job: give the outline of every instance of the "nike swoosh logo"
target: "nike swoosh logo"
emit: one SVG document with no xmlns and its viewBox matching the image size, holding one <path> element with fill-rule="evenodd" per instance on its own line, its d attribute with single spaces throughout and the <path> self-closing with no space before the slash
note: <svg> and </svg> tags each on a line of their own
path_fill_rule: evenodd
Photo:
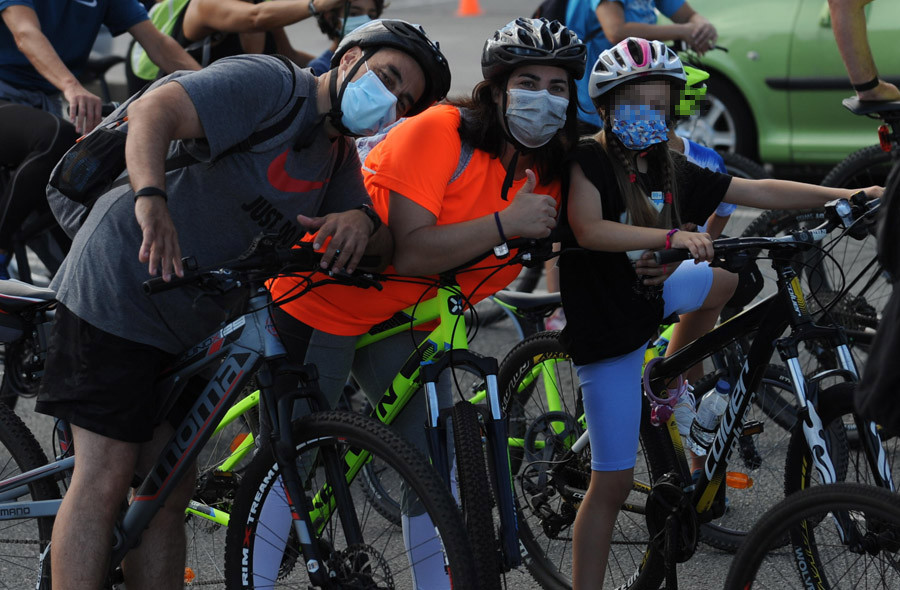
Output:
<svg viewBox="0 0 900 590">
<path fill-rule="evenodd" d="M 285 192 L 307 192 L 322 188 L 328 180 L 322 181 L 312 181 L 290 177 L 285 168 L 287 157 L 290 150 L 287 150 L 274 159 L 268 168 L 267 175 L 268 180 L 271 186 L 280 191 Z"/>
<path fill-rule="evenodd" d="M 83 5 L 89 7 L 96 7 L 98 3 L 98 0 L 75 0 L 75 2 Z"/>
</svg>

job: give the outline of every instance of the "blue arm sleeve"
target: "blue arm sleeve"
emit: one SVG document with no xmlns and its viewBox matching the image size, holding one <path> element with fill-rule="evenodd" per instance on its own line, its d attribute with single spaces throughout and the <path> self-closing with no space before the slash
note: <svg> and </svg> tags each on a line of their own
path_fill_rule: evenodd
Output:
<svg viewBox="0 0 900 590">
<path fill-rule="evenodd" d="M 685 4 L 685 0 L 655 0 L 656 6 L 660 12 L 670 18 L 676 12 Z"/>
</svg>

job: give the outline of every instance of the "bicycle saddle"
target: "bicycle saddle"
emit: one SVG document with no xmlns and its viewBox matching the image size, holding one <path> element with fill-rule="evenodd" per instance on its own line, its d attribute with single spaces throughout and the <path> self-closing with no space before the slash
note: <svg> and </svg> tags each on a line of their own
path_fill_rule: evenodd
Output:
<svg viewBox="0 0 900 590">
<path fill-rule="evenodd" d="M 501 290 L 494 295 L 499 300 L 521 309 L 532 309 L 560 303 L 560 296 L 559 292 L 553 293 L 540 294 L 519 292 L 507 290 Z"/>
<path fill-rule="evenodd" d="M 842 100 L 842 105 L 856 115 L 863 115 L 893 113 L 900 115 L 900 101 L 862 101 L 855 97 L 849 97 Z"/>
</svg>

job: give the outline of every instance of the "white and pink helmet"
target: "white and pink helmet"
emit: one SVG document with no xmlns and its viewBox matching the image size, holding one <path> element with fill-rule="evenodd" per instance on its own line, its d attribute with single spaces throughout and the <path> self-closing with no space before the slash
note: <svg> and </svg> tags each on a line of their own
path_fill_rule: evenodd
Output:
<svg viewBox="0 0 900 590">
<path fill-rule="evenodd" d="M 667 77 L 683 82 L 687 79 L 680 59 L 673 50 L 660 41 L 651 41 L 641 38 L 629 37 L 600 54 L 590 73 L 589 90 L 590 97 L 595 100 L 621 84 L 645 77 Z"/>
</svg>

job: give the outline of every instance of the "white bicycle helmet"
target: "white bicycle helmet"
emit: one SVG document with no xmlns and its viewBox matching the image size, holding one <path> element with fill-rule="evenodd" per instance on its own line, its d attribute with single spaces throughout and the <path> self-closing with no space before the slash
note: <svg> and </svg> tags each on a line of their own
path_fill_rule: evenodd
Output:
<svg viewBox="0 0 900 590">
<path fill-rule="evenodd" d="M 660 41 L 651 41 L 641 38 L 629 37 L 611 48 L 601 52 L 591 71 L 589 82 L 589 95 L 594 101 L 622 84 L 645 77 L 663 77 L 684 82 L 686 77 L 681 61 L 675 52 Z"/>
</svg>

